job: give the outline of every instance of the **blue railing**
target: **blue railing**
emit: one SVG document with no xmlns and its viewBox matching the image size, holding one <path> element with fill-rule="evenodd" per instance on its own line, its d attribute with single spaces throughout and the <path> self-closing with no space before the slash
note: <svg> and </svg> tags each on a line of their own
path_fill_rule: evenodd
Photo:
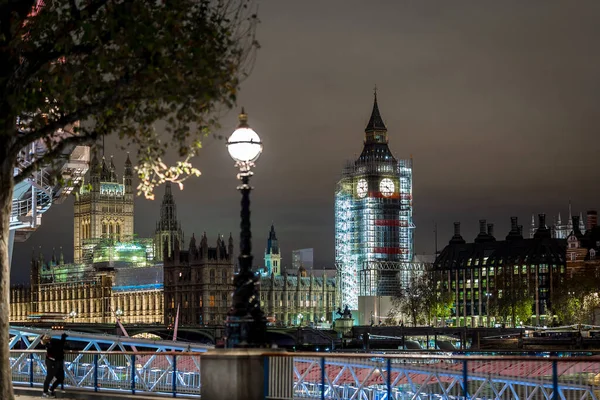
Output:
<svg viewBox="0 0 600 400">
<path fill-rule="evenodd" d="M 541 357 L 497 357 L 460 356 L 433 354 L 397 354 L 393 355 L 365 354 L 332 354 L 324 356 L 313 353 L 275 353 L 265 355 L 265 378 L 266 384 L 265 399 L 291 399 L 300 398 L 323 399 L 403 400 L 462 399 L 543 400 L 597 400 L 600 393 L 600 359 L 596 357 L 571 357 L 567 358 Z"/>
<path fill-rule="evenodd" d="M 599 356 L 581 357 L 566 357 L 460 356 L 437 354 L 342 354 L 263 352 L 257 351 L 255 356 L 264 364 L 264 399 L 289 400 L 299 398 L 322 399 L 401 400 L 473 399 L 526 400 L 597 400 L 600 393 L 600 360 Z M 84 352 L 68 352 L 65 357 L 65 386 L 100 392 L 118 391 L 134 394 L 147 394 L 201 396 L 201 366 L 202 353 L 178 352 Z M 40 386 L 45 378 L 45 355 L 44 351 L 16 350 L 11 352 L 11 371 L 14 385 Z M 228 385 L 227 377 L 218 380 L 220 385 Z M 231 353 L 224 351 L 221 357 L 236 357 Z"/>
<path fill-rule="evenodd" d="M 179 395 L 200 396 L 200 354 L 185 352 L 70 352 L 65 355 L 65 377 L 64 386 L 97 391 L 114 391 L 147 394 L 169 394 L 175 397 Z M 45 351 L 11 351 L 10 363 L 13 383 L 17 385 L 36 386 L 42 385 L 46 375 Z"/>
</svg>

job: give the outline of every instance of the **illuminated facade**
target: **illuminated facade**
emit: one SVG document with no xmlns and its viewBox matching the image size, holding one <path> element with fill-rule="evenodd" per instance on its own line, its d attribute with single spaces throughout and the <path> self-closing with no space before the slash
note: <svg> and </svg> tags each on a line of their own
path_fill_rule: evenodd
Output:
<svg viewBox="0 0 600 400">
<path fill-rule="evenodd" d="M 85 250 L 84 241 L 100 239 L 110 239 L 118 241 L 127 241 L 133 239 L 134 217 L 134 207 L 132 181 L 133 175 L 133 167 L 128 155 L 125 165 L 123 179 L 119 181 L 112 158 L 108 167 L 104 158 L 99 162 L 95 153 L 90 165 L 90 182 L 81 186 L 79 191 L 75 191 L 74 216 L 74 263 L 85 262 L 83 258 Z"/>
<path fill-rule="evenodd" d="M 261 277 L 261 308 L 265 313 L 269 322 L 277 326 L 306 325 L 324 323 L 331 323 L 332 315 L 334 311 L 336 293 L 335 278 L 328 278 L 326 274 L 321 277 L 309 276 L 305 268 L 301 267 L 297 276 L 291 276 L 286 272 L 282 275 L 277 275 L 273 273 L 269 276 Z"/>
<path fill-rule="evenodd" d="M 376 94 L 375 95 L 373 110 L 365 131 L 364 147 L 359 158 L 347 164 L 337 185 L 335 196 L 335 238 L 336 262 L 341 306 L 348 306 L 352 309 L 358 309 L 358 296 L 392 295 L 410 279 L 401 265 L 413 262 L 413 247 L 412 160 L 397 160 L 392 154 L 388 146 L 387 129 L 379 112 Z M 376 285 L 360 285 L 364 278 Z M 362 293 L 360 287 L 369 287 L 369 293 Z M 398 263 L 397 268 L 388 268 L 391 263 Z"/>
<path fill-rule="evenodd" d="M 31 287 L 11 287 L 10 322 L 31 322 L 51 316 L 55 319 L 78 323 L 110 323 L 119 317 L 123 323 L 163 323 L 163 278 L 162 267 L 149 264 L 147 260 L 141 260 L 146 253 L 151 261 L 152 251 L 152 244 L 143 245 L 138 242 L 107 245 L 108 238 L 94 246 L 95 263 L 85 264 L 64 264 L 62 252 L 58 261 L 54 254 L 49 262 L 45 261 L 41 251 L 38 258 L 33 257 L 31 264 Z M 113 259 L 105 258 L 106 254 L 113 254 Z"/>
<path fill-rule="evenodd" d="M 269 276 L 273 274 L 277 276 L 281 275 L 281 253 L 278 241 L 275 230 L 274 225 L 271 225 L 271 228 L 267 242 L 267 247 L 265 251 L 264 261 L 265 263 L 264 273 Z"/>
<path fill-rule="evenodd" d="M 173 195 L 172 193 L 171 182 L 166 182 L 165 192 L 161 206 L 160 215 L 160 219 L 157 223 L 156 227 L 154 243 L 154 256 L 157 261 L 162 262 L 164 257 L 163 252 L 163 248 L 166 242 L 167 254 L 171 254 L 174 248 L 174 244 L 176 240 L 180 243 L 184 243 L 184 235 L 180 223 L 177 218 L 177 210 Z"/>
</svg>

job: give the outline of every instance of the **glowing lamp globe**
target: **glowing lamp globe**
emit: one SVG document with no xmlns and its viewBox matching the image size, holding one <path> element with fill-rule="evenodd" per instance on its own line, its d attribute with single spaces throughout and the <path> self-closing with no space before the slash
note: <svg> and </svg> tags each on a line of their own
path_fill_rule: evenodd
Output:
<svg viewBox="0 0 600 400">
<path fill-rule="evenodd" d="M 228 152 L 234 161 L 242 163 L 253 162 L 258 159 L 262 151 L 263 146 L 259 136 L 247 123 L 247 116 L 242 108 L 242 112 L 239 116 L 240 123 L 237 128 L 228 139 L 227 144 Z"/>
</svg>

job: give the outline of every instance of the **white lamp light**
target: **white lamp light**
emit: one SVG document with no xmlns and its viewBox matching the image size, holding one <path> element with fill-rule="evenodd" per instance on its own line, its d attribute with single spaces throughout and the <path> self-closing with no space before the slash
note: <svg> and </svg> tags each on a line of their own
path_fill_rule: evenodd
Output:
<svg viewBox="0 0 600 400">
<path fill-rule="evenodd" d="M 250 128 L 247 122 L 247 115 L 242 107 L 242 111 L 238 118 L 240 122 L 237 129 L 232 133 L 227 142 L 228 151 L 233 160 L 240 163 L 254 162 L 259 158 L 263 147 L 260 138 L 256 132 Z"/>
</svg>

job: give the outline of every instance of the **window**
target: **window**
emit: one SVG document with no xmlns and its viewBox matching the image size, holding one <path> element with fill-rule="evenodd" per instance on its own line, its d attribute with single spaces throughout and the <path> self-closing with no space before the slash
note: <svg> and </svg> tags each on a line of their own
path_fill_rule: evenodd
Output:
<svg viewBox="0 0 600 400">
<path fill-rule="evenodd" d="M 227 307 L 228 299 L 228 294 L 225 292 L 223 292 L 221 298 L 221 306 L 223 307 Z"/>
<path fill-rule="evenodd" d="M 211 293 L 209 296 L 209 307 L 215 307 L 215 297 L 214 293 Z"/>
<path fill-rule="evenodd" d="M 227 274 L 227 270 L 223 269 L 225 270 L 222 270 L 222 283 L 224 284 L 228 283 Z"/>
<path fill-rule="evenodd" d="M 215 271 L 214 269 L 210 269 L 209 274 L 209 280 L 211 284 L 214 284 L 215 282 Z"/>
</svg>

